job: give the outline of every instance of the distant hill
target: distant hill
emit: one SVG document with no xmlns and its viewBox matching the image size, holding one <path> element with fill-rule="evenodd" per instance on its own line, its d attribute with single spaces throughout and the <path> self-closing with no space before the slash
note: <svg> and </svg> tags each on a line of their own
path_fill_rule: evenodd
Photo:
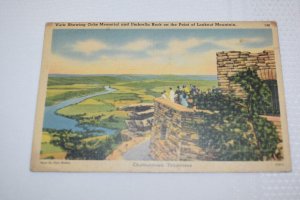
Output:
<svg viewBox="0 0 300 200">
<path fill-rule="evenodd" d="M 112 84 L 118 82 L 134 81 L 145 80 L 177 80 L 175 81 L 182 80 L 217 80 L 217 76 L 213 75 L 130 75 L 132 74 L 124 75 L 109 75 L 111 74 L 103 75 L 80 75 L 58 74 L 50 74 L 49 77 L 48 81 L 48 85 L 67 85 L 79 83 L 84 84 L 93 84 L 93 83 L 97 84 L 101 83 L 106 84 Z"/>
<path fill-rule="evenodd" d="M 168 80 L 205 80 L 217 80 L 217 76 L 215 75 L 111 75 L 109 76 L 115 77 L 119 77 L 123 79 L 130 80 L 143 80 L 147 79 Z"/>
</svg>

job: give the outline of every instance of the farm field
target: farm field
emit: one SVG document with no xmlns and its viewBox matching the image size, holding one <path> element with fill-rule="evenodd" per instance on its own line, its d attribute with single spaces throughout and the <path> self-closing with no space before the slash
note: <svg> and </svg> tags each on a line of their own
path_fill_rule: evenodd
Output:
<svg viewBox="0 0 300 200">
<path fill-rule="evenodd" d="M 121 75 L 95 76 L 50 76 L 48 80 L 46 103 L 46 108 L 60 104 L 71 99 L 84 98 L 74 103 L 61 107 L 55 111 L 55 115 L 75 120 L 75 125 L 81 127 L 89 127 L 83 132 L 78 132 L 71 131 L 72 127 L 62 130 L 51 129 L 44 128 L 40 155 L 42 159 L 65 159 L 68 153 L 69 144 L 75 148 L 80 148 L 82 152 L 93 151 L 92 149 L 101 145 L 106 146 L 104 150 L 93 156 L 103 159 L 116 148 L 121 144 L 118 136 L 121 131 L 127 128 L 125 121 L 128 117 L 128 113 L 122 109 L 122 107 L 141 103 L 152 103 L 154 98 L 161 96 L 161 92 L 165 90 L 168 93 L 170 87 L 176 90 L 177 86 L 186 85 L 188 88 L 190 84 L 195 85 L 201 90 L 205 91 L 218 85 L 214 77 L 188 76 L 181 76 L 137 75 Z M 64 134 L 63 146 L 57 146 L 53 140 L 58 139 L 60 134 Z M 114 130 L 114 134 L 110 135 L 103 130 L 98 130 L 97 126 L 109 130 Z M 100 93 L 107 91 L 107 87 L 112 89 L 107 93 Z M 85 160 L 90 158 L 81 158 Z M 92 95 L 96 93 L 100 95 Z M 69 152 L 69 156 L 73 156 Z"/>
<path fill-rule="evenodd" d="M 212 80 L 204 80 L 184 79 L 184 77 L 176 76 L 172 80 L 169 75 L 167 80 L 164 80 L 164 77 L 158 78 L 150 78 L 142 80 L 130 80 L 121 76 L 119 82 L 110 81 L 110 87 L 111 87 L 117 90 L 112 93 L 93 97 L 76 104 L 68 106 L 57 111 L 57 114 L 77 119 L 80 124 L 96 124 L 108 128 L 121 130 L 125 128 L 125 121 L 127 118 L 127 112 L 120 109 L 124 106 L 140 103 L 149 103 L 153 102 L 153 99 L 160 96 L 160 93 L 164 90 L 168 92 L 170 87 L 171 87 L 175 90 L 178 85 L 182 85 L 184 84 L 188 86 L 191 84 L 196 86 L 203 91 L 216 86 L 216 81 Z"/>
<path fill-rule="evenodd" d="M 54 145 L 50 143 L 52 139 L 52 135 L 50 133 L 43 131 L 42 138 L 41 149 L 40 153 L 40 157 L 43 159 L 64 159 L 66 154 L 66 152 L 60 147 Z"/>
</svg>

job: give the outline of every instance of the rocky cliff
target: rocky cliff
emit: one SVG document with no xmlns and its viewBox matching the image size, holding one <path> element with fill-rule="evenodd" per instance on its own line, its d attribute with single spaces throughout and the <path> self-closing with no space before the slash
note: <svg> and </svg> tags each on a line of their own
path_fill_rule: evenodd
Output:
<svg viewBox="0 0 300 200">
<path fill-rule="evenodd" d="M 153 107 L 153 103 L 143 103 L 139 104 L 131 105 L 120 108 L 121 109 L 129 112 L 128 113 L 129 119 L 125 121 L 127 126 L 127 129 L 121 132 L 122 140 L 125 141 L 132 139 L 134 136 L 143 135 L 148 131 L 150 131 L 152 126 L 154 110 Z"/>
<path fill-rule="evenodd" d="M 198 146 L 199 136 L 193 126 L 194 123 L 201 123 L 202 118 L 200 117 L 204 114 L 209 114 L 212 112 L 206 111 L 201 111 L 199 110 L 195 111 L 178 104 L 173 103 L 168 100 L 160 98 L 156 98 L 154 105 L 154 118 L 151 133 L 150 152 L 150 156 L 155 160 L 207 160 L 209 159 L 201 148 Z"/>
</svg>

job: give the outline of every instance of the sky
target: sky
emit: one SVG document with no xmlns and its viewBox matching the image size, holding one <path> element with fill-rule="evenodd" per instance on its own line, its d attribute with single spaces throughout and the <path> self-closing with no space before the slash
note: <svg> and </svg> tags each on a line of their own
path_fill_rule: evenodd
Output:
<svg viewBox="0 0 300 200">
<path fill-rule="evenodd" d="M 194 75 L 217 75 L 216 62 L 216 52 L 234 50 L 257 52 L 265 50 L 273 49 L 272 33 L 271 29 L 54 29 L 53 33 L 50 62 L 50 73 L 53 74 L 171 74 Z"/>
</svg>

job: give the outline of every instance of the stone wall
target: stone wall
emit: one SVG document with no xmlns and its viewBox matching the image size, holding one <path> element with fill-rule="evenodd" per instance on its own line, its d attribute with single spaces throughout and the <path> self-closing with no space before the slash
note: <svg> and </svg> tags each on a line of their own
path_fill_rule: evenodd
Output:
<svg viewBox="0 0 300 200">
<path fill-rule="evenodd" d="M 150 156 L 155 160 L 209 160 L 203 150 L 198 146 L 199 136 L 193 126 L 194 123 L 201 123 L 202 119 L 201 117 L 205 114 L 212 114 L 208 111 L 195 111 L 178 104 L 173 103 L 168 100 L 160 98 L 156 98 L 154 106 L 154 119 L 152 129 L 152 133 L 150 147 Z"/>
<path fill-rule="evenodd" d="M 253 53 L 245 51 L 232 51 L 224 52 L 224 51 L 216 53 L 217 57 L 218 84 L 218 85 L 221 90 L 223 94 L 233 94 L 241 98 L 245 98 L 245 94 L 241 87 L 237 84 L 233 83 L 229 81 L 228 77 L 235 75 L 238 72 L 243 71 L 249 68 L 254 69 L 252 68 L 258 69 L 258 76 L 263 80 L 276 80 L 276 71 L 274 51 L 268 50 L 270 51 L 265 51 L 258 53 Z"/>
</svg>

